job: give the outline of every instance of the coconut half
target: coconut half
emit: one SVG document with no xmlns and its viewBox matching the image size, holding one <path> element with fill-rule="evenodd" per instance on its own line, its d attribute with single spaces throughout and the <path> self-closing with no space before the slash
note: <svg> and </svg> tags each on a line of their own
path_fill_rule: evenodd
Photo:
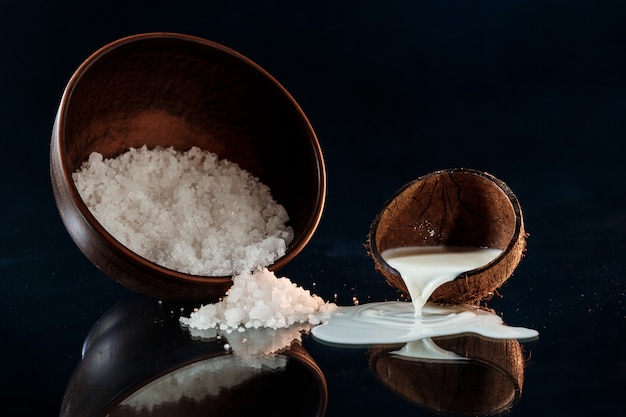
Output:
<svg viewBox="0 0 626 417">
<path fill-rule="evenodd" d="M 375 264 L 375 269 L 385 276 L 388 283 L 408 295 L 408 290 L 400 274 L 385 262 L 381 255 L 384 250 L 403 247 L 440 245 L 464 247 L 476 247 L 501 249 L 502 253 L 490 263 L 479 268 L 462 273 L 453 280 L 438 287 L 430 297 L 430 301 L 456 304 L 477 302 L 490 296 L 510 277 L 520 261 L 525 250 L 527 234 L 525 230 L 522 212 L 518 199 L 506 184 L 489 173 L 465 168 L 455 168 L 433 172 L 418 178 L 402 187 L 386 202 L 371 224 L 366 247 Z"/>
</svg>

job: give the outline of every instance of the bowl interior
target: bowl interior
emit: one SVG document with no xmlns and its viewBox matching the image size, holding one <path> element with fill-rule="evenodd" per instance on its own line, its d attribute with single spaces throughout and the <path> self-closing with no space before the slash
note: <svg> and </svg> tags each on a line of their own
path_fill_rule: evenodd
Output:
<svg viewBox="0 0 626 417">
<path fill-rule="evenodd" d="M 282 262 L 286 263 L 294 250 L 298 251 L 308 242 L 320 218 L 325 196 L 325 179 L 324 164 L 316 136 L 301 109 L 285 89 L 263 69 L 238 53 L 213 42 L 182 35 L 168 34 L 155 34 L 127 38 L 108 45 L 90 57 L 78 70 L 68 85 L 60 111 L 59 146 L 66 181 L 71 182 L 71 176 L 95 150 L 105 157 L 114 157 L 133 147 L 172 147 L 183 152 L 195 145 L 236 163 L 269 186 L 274 198 L 287 209 L 295 235 Z M 76 192 L 76 204 L 85 206 Z"/>
</svg>

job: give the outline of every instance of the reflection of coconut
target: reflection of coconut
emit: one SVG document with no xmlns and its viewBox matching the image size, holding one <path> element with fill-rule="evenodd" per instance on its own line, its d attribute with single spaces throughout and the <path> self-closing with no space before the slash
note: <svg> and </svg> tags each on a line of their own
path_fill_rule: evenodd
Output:
<svg viewBox="0 0 626 417">
<path fill-rule="evenodd" d="M 417 246 L 437 246 L 441 245 L 501 249 L 503 253 L 487 265 L 462 274 L 455 279 L 442 285 L 433 292 L 430 301 L 450 303 L 470 303 L 489 296 L 507 280 L 518 264 L 525 248 L 526 236 L 521 208 L 517 198 L 505 183 L 487 173 L 468 169 L 459 168 L 431 173 L 421 177 L 405 185 L 385 204 L 372 223 L 367 242 L 368 251 L 374 262 L 376 270 L 384 275 L 389 284 L 408 294 L 408 290 L 401 276 L 382 259 L 381 253 L 388 249 Z"/>
<path fill-rule="evenodd" d="M 519 342 L 513 339 L 503 340 L 488 339 L 471 335 L 440 338 L 433 339 L 440 348 L 470 359 L 462 361 L 434 361 L 414 360 L 392 354 L 399 346 L 387 346 L 370 349 L 370 366 L 374 372 L 386 386 L 399 395 L 414 403 L 442 413 L 475 414 L 493 414 L 510 409 L 520 397 L 522 390 L 524 365 L 523 350 Z"/>
</svg>

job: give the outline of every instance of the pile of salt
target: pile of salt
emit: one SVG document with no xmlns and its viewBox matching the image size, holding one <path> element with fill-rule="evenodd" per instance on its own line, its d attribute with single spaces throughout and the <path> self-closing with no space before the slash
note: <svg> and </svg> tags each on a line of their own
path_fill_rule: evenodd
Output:
<svg viewBox="0 0 626 417">
<path fill-rule="evenodd" d="M 217 276 L 229 276 L 270 264 L 285 254 L 287 246 L 293 238 L 293 230 L 285 224 L 289 221 L 286 210 L 272 198 L 269 188 L 249 173 L 228 160 L 219 160 L 217 155 L 195 147 L 186 152 L 179 152 L 171 148 L 133 148 L 115 158 L 104 159 L 100 153 L 92 153 L 89 158 L 73 176 L 79 194 L 94 216 L 108 232 L 124 245 L 146 259 L 171 269 L 196 275 Z"/>
<path fill-rule="evenodd" d="M 198 329 L 207 329 L 216 328 L 227 331 L 255 328 L 285 328 L 297 323 L 309 323 L 315 326 L 328 318 L 336 308 L 335 304 L 325 302 L 322 298 L 297 285 L 285 277 L 278 277 L 266 268 L 262 268 L 250 273 L 244 273 L 233 277 L 233 285 L 221 302 L 203 305 L 188 317 L 180 317 L 181 324 Z"/>
</svg>

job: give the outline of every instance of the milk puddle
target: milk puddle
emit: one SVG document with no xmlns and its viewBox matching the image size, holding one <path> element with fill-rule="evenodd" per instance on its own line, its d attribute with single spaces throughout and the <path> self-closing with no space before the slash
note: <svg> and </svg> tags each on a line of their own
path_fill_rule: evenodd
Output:
<svg viewBox="0 0 626 417">
<path fill-rule="evenodd" d="M 537 330 L 507 326 L 497 314 L 468 305 L 443 305 L 426 301 L 438 286 L 452 280 L 460 274 L 486 265 L 501 254 L 501 250 L 478 248 L 452 248 L 443 246 L 402 248 L 385 251 L 381 254 L 386 262 L 400 273 L 406 283 L 412 302 L 393 301 L 377 302 L 354 306 L 340 306 L 331 316 L 327 322 L 312 329 L 312 336 L 323 342 L 341 345 L 356 345 L 361 346 L 405 343 L 404 347 L 393 353 L 406 357 L 426 359 L 462 359 L 455 354 L 439 348 L 430 338 L 472 333 L 489 338 L 526 340 L 538 337 Z"/>
</svg>

